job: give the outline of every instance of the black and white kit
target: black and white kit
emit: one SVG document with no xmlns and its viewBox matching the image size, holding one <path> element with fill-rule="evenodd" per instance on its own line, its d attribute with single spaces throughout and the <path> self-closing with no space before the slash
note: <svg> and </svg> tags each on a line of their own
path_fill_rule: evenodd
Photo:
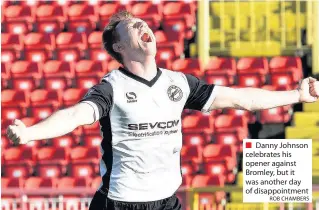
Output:
<svg viewBox="0 0 319 210">
<path fill-rule="evenodd" d="M 95 111 L 95 121 L 100 121 L 103 140 L 101 146 L 102 158 L 100 162 L 100 170 L 103 182 L 101 184 L 99 191 L 107 196 L 111 200 L 127 202 L 145 202 L 163 200 L 171 197 L 179 187 L 182 181 L 180 165 L 180 151 L 182 147 L 181 114 L 184 109 L 192 109 L 207 112 L 215 97 L 218 86 L 207 84 L 201 80 L 191 75 L 159 68 L 154 79 L 148 81 L 131 73 L 123 68 L 111 72 L 104 77 L 100 83 L 90 88 L 81 101 L 90 104 Z"/>
</svg>

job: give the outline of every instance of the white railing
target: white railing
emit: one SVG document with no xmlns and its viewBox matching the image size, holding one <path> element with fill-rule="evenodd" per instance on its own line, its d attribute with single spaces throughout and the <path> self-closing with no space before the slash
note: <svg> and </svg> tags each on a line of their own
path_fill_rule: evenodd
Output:
<svg viewBox="0 0 319 210">
<path fill-rule="evenodd" d="M 6 198 L 2 198 L 1 201 L 1 210 L 88 210 L 90 202 L 91 202 L 91 198 L 64 198 L 62 195 L 58 198 L 39 198 L 41 197 L 33 198 L 29 198 L 26 196 L 22 196 L 22 198 L 16 199 Z"/>
</svg>

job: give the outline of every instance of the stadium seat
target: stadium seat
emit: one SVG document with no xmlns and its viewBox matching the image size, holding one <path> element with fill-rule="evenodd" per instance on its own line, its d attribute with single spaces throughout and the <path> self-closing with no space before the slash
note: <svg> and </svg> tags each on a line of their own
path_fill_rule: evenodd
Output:
<svg viewBox="0 0 319 210">
<path fill-rule="evenodd" d="M 15 5 L 10 5 L 4 10 L 4 14 L 6 21 L 4 24 L 4 31 L 8 33 L 19 34 L 24 34 L 32 30 L 32 23 L 34 20 L 34 14 L 29 6 Z"/>
<path fill-rule="evenodd" d="M 202 161 L 202 148 L 196 146 L 190 145 L 188 146 L 183 146 L 181 152 L 181 157 L 182 163 L 192 163 L 193 167 L 194 166 L 201 163 Z M 199 168 L 195 167 L 193 168 L 197 169 Z"/>
<path fill-rule="evenodd" d="M 59 147 L 71 148 L 76 142 L 74 138 L 70 135 L 63 135 L 65 136 L 57 137 L 51 140 L 51 142 L 52 146 L 56 148 Z"/>
<path fill-rule="evenodd" d="M 58 179 L 57 186 L 58 189 L 68 189 L 75 188 L 75 182 L 76 180 L 72 177 L 62 177 Z"/>
<path fill-rule="evenodd" d="M 88 37 L 88 47 L 89 45 L 88 54 L 89 58 L 94 61 L 109 61 L 111 58 L 109 54 L 108 53 L 107 54 L 105 49 L 102 49 L 102 32 L 100 31 L 93 31 Z"/>
<path fill-rule="evenodd" d="M 60 105 L 61 100 L 59 92 L 53 90 L 37 89 L 30 94 L 30 99 L 31 105 L 32 107 L 41 106 L 48 106 L 56 108 L 58 108 Z"/>
<path fill-rule="evenodd" d="M 24 184 L 24 189 L 27 190 L 38 190 L 40 188 L 52 188 L 54 189 L 56 184 L 56 180 L 52 178 L 33 177 L 28 177 L 30 178 L 27 178 Z"/>
<path fill-rule="evenodd" d="M 256 58 L 252 57 L 243 57 L 245 58 L 240 58 L 237 63 L 237 69 L 238 73 L 247 73 L 245 74 L 253 73 L 257 73 L 263 76 L 265 76 L 268 72 L 268 62 L 266 58 L 260 57 Z"/>
<path fill-rule="evenodd" d="M 11 69 L 11 73 L 13 80 L 13 87 L 16 89 L 27 90 L 31 90 L 38 86 L 39 86 L 40 80 L 42 76 L 42 68 L 41 64 L 35 62 L 23 61 L 17 61 L 12 65 Z"/>
<path fill-rule="evenodd" d="M 193 131 L 185 132 L 184 130 L 183 135 L 183 145 L 188 146 L 188 145 L 201 146 L 205 145 L 207 142 L 207 136 L 203 131 L 202 133 L 198 132 L 191 132 Z"/>
<path fill-rule="evenodd" d="M 51 147 L 43 147 L 38 150 L 37 157 L 37 164 L 38 162 L 37 169 L 37 173 L 39 176 L 46 177 L 58 177 L 65 173 L 66 169 L 66 165 L 68 162 L 69 158 L 69 150 L 68 148 L 60 147 L 55 148 Z"/>
<path fill-rule="evenodd" d="M 205 73 L 206 71 L 208 75 L 212 75 L 216 73 L 223 73 L 231 77 L 235 76 L 236 74 L 236 63 L 234 58 L 229 57 L 211 57 L 205 67 Z"/>
<path fill-rule="evenodd" d="M 87 4 L 72 4 L 68 9 L 68 18 L 69 22 L 68 27 L 68 31 L 72 32 L 83 33 L 87 33 L 87 34 L 94 30 L 96 27 L 97 17 L 96 12 L 94 6 Z"/>
<path fill-rule="evenodd" d="M 70 172 L 73 177 L 85 177 L 85 178 L 89 177 L 93 177 L 93 176 L 98 174 L 98 170 L 97 172 L 95 168 L 92 164 L 86 164 L 82 163 L 84 164 L 74 164 L 70 165 L 71 169 L 69 170 L 72 172 Z"/>
<path fill-rule="evenodd" d="M 64 27 L 64 22 L 66 22 L 66 17 L 63 10 L 63 7 L 60 5 L 43 4 L 38 7 L 36 11 L 36 15 L 37 21 L 36 20 L 37 31 L 41 33 L 51 33 L 56 34 L 62 31 Z"/>
<path fill-rule="evenodd" d="M 72 176 L 76 177 L 89 176 L 93 176 L 93 174 L 97 174 L 99 173 L 99 169 L 98 165 L 100 156 L 100 148 L 98 147 L 93 147 L 89 148 L 87 147 L 79 146 L 74 148 L 73 148 L 71 152 L 71 157 L 70 155 L 72 165 L 71 166 L 71 172 Z"/>
<path fill-rule="evenodd" d="M 100 152 L 98 147 L 90 147 L 92 148 L 81 146 L 76 147 L 72 148 L 72 150 L 70 154 L 70 159 L 74 166 L 75 163 L 86 164 L 98 164 L 99 160 Z"/>
<path fill-rule="evenodd" d="M 83 145 L 87 147 L 100 147 L 102 140 L 102 138 L 100 134 L 86 134 L 86 136 L 85 134 L 83 138 L 82 142 L 83 140 Z"/>
<path fill-rule="evenodd" d="M 247 57 L 245 58 L 241 58 L 237 63 L 238 85 L 241 86 L 255 87 L 259 87 L 264 84 L 266 80 L 265 76 L 268 72 L 268 63 L 266 59 L 267 58 L 253 58 Z"/>
<path fill-rule="evenodd" d="M 292 89 L 296 88 L 298 83 L 294 82 L 293 74 L 290 72 L 289 71 L 285 72 L 284 71 L 282 72 L 272 72 L 270 75 L 270 84 L 277 87 L 286 87 Z"/>
<path fill-rule="evenodd" d="M 20 52 L 18 52 L 18 54 L 12 49 L 2 49 L 1 54 L 1 61 L 4 62 L 8 63 L 9 64 L 16 61 L 20 56 Z"/>
<path fill-rule="evenodd" d="M 36 9 L 40 2 L 39 1 L 29 0 L 27 1 L 10 1 L 12 2 L 8 4 L 11 5 L 15 5 L 26 6 L 30 7 L 30 8 L 32 11 Z"/>
<path fill-rule="evenodd" d="M 159 30 L 154 33 L 154 34 L 156 38 L 157 48 L 162 51 L 167 51 L 172 53 L 173 57 L 178 57 L 183 53 L 184 47 L 184 40 L 182 39 L 178 39 L 178 37 L 172 37 L 167 35 L 164 31 Z"/>
<path fill-rule="evenodd" d="M 88 91 L 84 89 L 80 89 L 72 88 L 64 91 L 63 98 L 63 105 L 66 106 L 70 106 L 76 104 L 74 103 L 78 103 L 87 92 Z"/>
<path fill-rule="evenodd" d="M 59 165 L 37 165 L 36 170 L 36 174 L 41 177 L 55 178 L 60 177 L 65 173 L 62 173 L 61 168 Z"/>
<path fill-rule="evenodd" d="M 111 59 L 110 55 L 105 51 L 107 50 L 101 49 L 101 47 L 97 48 L 89 48 L 88 50 L 88 54 L 90 59 L 96 61 L 107 61 Z"/>
<path fill-rule="evenodd" d="M 162 22 L 162 17 L 161 8 L 158 8 L 162 5 L 153 4 L 152 2 L 139 2 L 135 4 L 132 7 L 131 11 L 134 16 L 140 18 L 147 23 L 151 30 L 156 31 L 160 26 L 161 20 Z"/>
<path fill-rule="evenodd" d="M 78 61 L 75 67 L 75 74 L 76 86 L 77 88 L 88 89 L 99 82 L 101 77 L 105 75 L 107 71 L 107 67 L 105 62 L 98 61 L 84 60 L 80 60 L 82 61 Z"/>
<path fill-rule="evenodd" d="M 4 159 L 6 164 L 10 164 L 11 166 L 15 165 L 16 166 L 32 166 L 34 163 L 34 154 L 32 148 L 24 146 L 20 146 L 18 147 L 11 147 L 5 150 L 4 153 Z M 23 159 L 23 162 L 20 161 Z"/>
<path fill-rule="evenodd" d="M 241 73 L 239 71 L 237 75 L 238 81 L 237 85 L 241 87 L 262 87 L 260 86 L 264 85 L 265 79 L 261 74 L 257 73 Z"/>
<path fill-rule="evenodd" d="M 26 115 L 26 109 L 29 105 L 29 98 L 28 94 L 23 91 L 11 90 L 3 90 L 1 93 L 1 104 L 2 108 L 1 111 L 2 119 L 12 120 L 20 118 Z"/>
<path fill-rule="evenodd" d="M 184 139 L 186 144 L 190 144 L 197 143 L 200 145 L 201 143 L 204 144 L 210 142 L 211 142 L 211 136 L 214 131 L 214 118 L 210 115 L 204 115 L 200 113 L 201 114 L 194 114 L 188 115 L 183 118 L 182 122 L 183 134 L 184 132 L 186 138 Z M 195 137 L 195 139 L 191 136 L 197 136 L 197 137 L 201 136 L 202 137 L 198 139 Z M 197 142 L 197 140 L 200 140 L 203 138 L 204 142 Z"/>
<path fill-rule="evenodd" d="M 290 111 L 285 110 L 285 107 L 278 107 L 274 108 L 265 110 L 260 110 L 258 114 L 258 121 L 262 124 L 282 123 L 286 123 L 289 122 L 292 116 Z"/>
<path fill-rule="evenodd" d="M 234 58 L 211 57 L 207 65 L 205 66 L 204 75 L 205 80 L 208 84 L 212 84 L 225 86 L 229 86 L 233 84 L 234 84 L 234 76 L 236 73 L 236 64 Z"/>
<path fill-rule="evenodd" d="M 102 33 L 104 32 L 100 31 L 95 31 L 91 32 L 88 36 L 88 46 L 90 49 L 95 48 L 101 49 L 102 45 Z"/>
<path fill-rule="evenodd" d="M 87 36 L 83 33 L 62 32 L 56 36 L 57 57 L 59 60 L 68 61 L 68 62 L 75 61 L 79 60 L 82 57 L 84 57 L 84 53 L 87 48 Z"/>
<path fill-rule="evenodd" d="M 220 161 L 215 161 L 217 162 L 209 162 L 204 164 L 204 170 L 206 174 L 213 175 L 218 175 L 225 176 L 226 178 L 226 182 L 228 182 L 228 171 L 226 167 L 227 167 L 225 163 Z M 234 179 L 234 177 L 232 177 L 233 179 Z"/>
<path fill-rule="evenodd" d="M 18 188 L 22 189 L 25 182 L 25 179 L 23 178 L 4 177 L 1 177 L 1 189 L 14 188 Z M 1 198 L 2 200 L 2 197 Z"/>
<path fill-rule="evenodd" d="M 234 139 L 236 143 L 235 144 L 240 148 L 237 148 L 241 150 L 242 143 L 241 143 L 243 139 L 248 137 L 248 133 L 247 120 L 245 117 L 236 116 L 228 115 L 219 115 L 215 120 L 215 134 L 216 142 L 223 142 L 226 138 L 230 139 L 230 138 Z"/>
<path fill-rule="evenodd" d="M 37 89 L 31 93 L 30 102 L 31 100 L 31 105 L 30 110 L 31 114 L 34 118 L 39 119 L 41 120 L 46 118 L 52 114 L 60 105 L 61 100 L 59 95 L 58 92 L 51 90 L 48 91 L 43 89 Z"/>
<path fill-rule="evenodd" d="M 201 63 L 197 58 L 187 58 L 185 59 L 178 59 L 174 61 L 172 65 L 172 69 L 176 71 L 180 71 L 186 74 L 191 74 L 197 77 L 201 77 L 203 73 L 203 71 Z"/>
<path fill-rule="evenodd" d="M 17 34 L 5 33 L 1 33 L 1 44 L 2 50 L 12 50 L 15 52 L 17 52 L 17 57 L 21 56 L 20 55 L 20 52 L 23 48 L 23 39 L 22 35 Z"/>
<path fill-rule="evenodd" d="M 74 76 L 74 64 L 71 62 L 62 61 L 56 60 L 50 60 L 45 63 L 43 68 L 44 84 L 46 88 L 56 90 L 60 89 L 61 90 L 66 88 L 71 85 L 72 81 L 71 80 Z"/>
<path fill-rule="evenodd" d="M 121 4 L 118 2 L 115 1 L 113 2 L 106 3 L 102 5 L 101 6 L 99 10 L 99 18 L 101 27 L 104 28 L 109 22 L 110 17 L 114 14 L 119 11 L 126 10 L 126 11 L 130 11 L 130 7 L 129 3 L 128 5 Z"/>
<path fill-rule="evenodd" d="M 26 166 L 20 165 L 21 166 L 11 165 L 5 165 L 5 167 L 3 167 L 4 172 L 3 172 L 5 177 L 16 178 L 24 178 L 30 176 L 30 175 L 32 172 L 32 168 Z"/>
<path fill-rule="evenodd" d="M 171 34 L 171 33 L 176 35 L 179 36 L 183 34 L 185 34 L 186 38 L 189 39 L 193 37 L 193 34 L 191 30 L 193 26 L 194 26 L 196 21 L 195 18 L 195 11 L 191 4 L 187 4 L 183 2 L 168 2 L 164 5 L 163 14 L 163 25 L 164 31 Z M 182 32 L 176 34 L 177 31 Z M 186 34 L 189 33 L 188 35 Z"/>
<path fill-rule="evenodd" d="M 173 50 L 170 48 L 165 47 L 161 48 L 160 45 L 157 50 L 156 59 L 157 62 L 162 63 L 164 62 L 162 61 L 166 61 L 173 62 L 176 58 L 176 54 L 175 56 L 174 50 Z"/>
<path fill-rule="evenodd" d="M 223 174 L 226 178 L 226 182 L 229 183 L 233 183 L 235 180 L 235 175 L 234 170 L 236 169 L 237 165 L 237 159 L 235 146 L 231 145 L 227 145 L 209 144 L 204 148 L 203 153 L 203 157 L 205 164 L 205 170 L 207 174 Z"/>
<path fill-rule="evenodd" d="M 233 85 L 234 81 L 235 80 L 231 77 L 230 77 L 223 73 L 213 72 L 209 72 L 207 71 L 203 74 L 205 74 L 204 79 L 205 77 L 205 81 L 209 84 L 213 84 L 221 86 L 229 86 Z"/>
<path fill-rule="evenodd" d="M 279 56 L 277 57 L 273 57 L 270 61 L 269 63 L 270 73 L 281 72 L 287 73 L 290 72 L 293 76 L 293 81 L 296 82 L 303 78 L 303 74 L 302 67 L 301 59 L 298 57 L 289 57 Z"/>
<path fill-rule="evenodd" d="M 225 109 L 224 112 L 224 114 L 229 115 L 237 116 L 241 117 L 242 116 L 246 117 L 246 118 L 249 124 L 250 123 L 255 123 L 256 119 L 256 117 L 253 112 L 247 111 L 247 110 L 231 109 Z"/>
<path fill-rule="evenodd" d="M 25 59 L 30 61 L 37 62 L 44 62 L 52 57 L 52 53 L 55 48 L 55 39 L 53 35 L 51 34 L 33 33 L 29 33 L 24 37 L 25 53 L 24 52 Z"/>
<path fill-rule="evenodd" d="M 69 149 L 68 148 L 60 147 L 55 148 L 51 147 L 43 147 L 38 150 L 37 156 L 37 160 L 39 164 L 59 164 L 63 165 L 67 163 L 69 159 L 68 157 L 69 153 Z"/>
</svg>

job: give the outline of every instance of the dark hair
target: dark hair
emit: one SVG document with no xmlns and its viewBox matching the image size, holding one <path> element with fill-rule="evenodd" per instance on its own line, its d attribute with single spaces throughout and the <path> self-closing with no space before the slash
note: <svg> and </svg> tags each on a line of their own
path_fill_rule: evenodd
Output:
<svg viewBox="0 0 319 210">
<path fill-rule="evenodd" d="M 113 48 L 113 44 L 119 41 L 119 35 L 116 31 L 115 29 L 119 22 L 126 19 L 132 18 L 133 16 L 130 12 L 126 11 L 121 11 L 115 14 L 110 18 L 110 22 L 108 24 L 104 29 L 102 36 L 102 40 L 104 49 L 115 59 L 120 63 L 123 64 L 123 60 L 121 54 L 117 52 L 115 52 Z"/>
</svg>

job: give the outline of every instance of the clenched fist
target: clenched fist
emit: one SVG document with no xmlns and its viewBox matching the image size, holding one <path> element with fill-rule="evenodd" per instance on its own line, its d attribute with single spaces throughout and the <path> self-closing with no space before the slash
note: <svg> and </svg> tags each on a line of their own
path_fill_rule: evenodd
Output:
<svg viewBox="0 0 319 210">
<path fill-rule="evenodd" d="M 26 135 L 26 131 L 27 129 L 24 123 L 21 121 L 17 119 L 15 119 L 12 125 L 10 125 L 7 129 L 7 135 L 10 140 L 15 144 L 24 144 L 28 143 L 28 140 Z"/>
<path fill-rule="evenodd" d="M 317 101 L 319 98 L 319 81 L 311 77 L 307 77 L 309 78 L 304 79 L 301 81 L 299 86 L 298 89 L 300 96 L 300 102 L 304 102 L 309 103 Z"/>
</svg>

